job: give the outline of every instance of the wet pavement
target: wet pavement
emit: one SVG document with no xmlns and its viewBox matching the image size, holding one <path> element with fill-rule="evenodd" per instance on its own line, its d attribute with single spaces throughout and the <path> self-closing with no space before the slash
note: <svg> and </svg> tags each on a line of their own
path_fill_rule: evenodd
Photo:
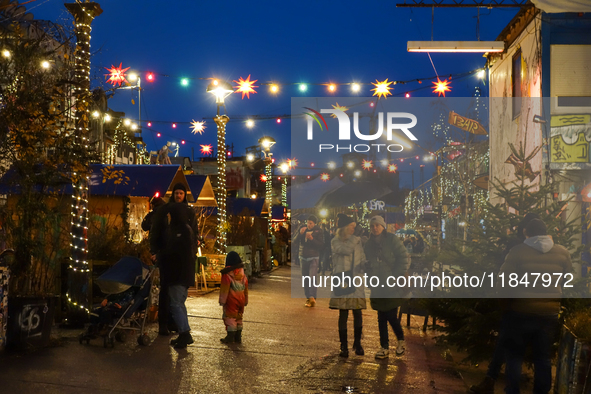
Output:
<svg viewBox="0 0 591 394">
<path fill-rule="evenodd" d="M 374 354 L 379 348 L 376 313 L 370 309 L 364 311 L 364 337 L 362 343 L 367 355 L 339 358 L 338 326 L 338 311 L 328 309 L 328 299 L 319 299 L 316 308 L 305 308 L 303 299 L 291 298 L 290 267 L 282 267 L 251 283 L 249 295 L 250 304 L 246 307 L 242 345 L 224 345 L 218 340 L 225 335 L 217 291 L 187 300 L 189 319 L 195 343 L 184 350 L 177 351 L 168 344 L 171 337 L 156 336 L 157 324 L 149 326 L 151 341 L 150 346 L 137 346 L 136 337 L 129 336 L 125 343 L 116 342 L 114 348 L 104 348 L 102 340 L 96 339 L 88 345 L 78 343 L 76 331 L 55 330 L 59 339 L 54 346 L 30 353 L 0 354 L 0 393 L 264 393 L 466 393 L 467 387 L 454 364 L 443 357 L 443 349 L 435 345 L 431 331 L 421 332 L 423 317 L 413 317 L 410 328 L 404 327 L 407 345 L 407 353 L 397 358 L 394 354 L 395 341 L 391 331 L 391 357 L 385 360 L 374 360 Z M 352 321 L 350 317 L 350 346 L 353 338 Z"/>
</svg>

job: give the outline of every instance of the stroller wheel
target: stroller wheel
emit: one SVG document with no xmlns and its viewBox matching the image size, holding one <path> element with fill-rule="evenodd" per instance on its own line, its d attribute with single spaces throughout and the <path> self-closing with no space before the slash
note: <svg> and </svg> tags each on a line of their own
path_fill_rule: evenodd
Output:
<svg viewBox="0 0 591 394">
<path fill-rule="evenodd" d="M 117 331 L 117 332 L 115 335 L 115 339 L 119 342 L 125 342 L 127 338 L 127 336 L 125 332 L 121 331 Z"/>
<path fill-rule="evenodd" d="M 142 346 L 146 346 L 149 345 L 150 341 L 150 339 L 148 335 L 147 334 L 143 334 L 139 336 L 137 340 L 138 344 Z"/>
</svg>

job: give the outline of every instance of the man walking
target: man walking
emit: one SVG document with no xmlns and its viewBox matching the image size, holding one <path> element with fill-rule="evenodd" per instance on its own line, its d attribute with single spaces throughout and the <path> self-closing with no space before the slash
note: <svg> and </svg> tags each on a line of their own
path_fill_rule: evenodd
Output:
<svg viewBox="0 0 591 394">
<path fill-rule="evenodd" d="M 150 233 L 150 243 L 152 252 L 156 255 L 161 274 L 161 288 L 167 292 L 170 303 L 170 310 L 174 321 L 178 327 L 179 336 L 170 343 L 176 348 L 186 348 L 189 344 L 193 343 L 185 305 L 189 287 L 195 284 L 195 261 L 198 229 L 195 213 L 187 203 L 185 186 L 181 183 L 176 183 L 173 189 L 173 195 L 170 201 L 156 212 Z M 163 321 L 159 320 L 161 333 L 166 326 L 162 326 Z"/>
<path fill-rule="evenodd" d="M 307 226 L 300 229 L 293 243 L 298 243 L 302 246 L 300 256 L 302 271 L 302 276 L 307 276 L 311 279 L 303 282 L 306 284 L 304 289 L 307 300 L 305 304 L 306 307 L 314 307 L 316 303 L 315 299 L 317 295 L 317 288 L 312 285 L 312 279 L 317 275 L 319 262 L 320 253 L 324 245 L 324 239 L 323 232 L 317 224 L 318 218 L 314 215 L 310 215 L 307 220 Z"/>
<path fill-rule="evenodd" d="M 513 298 L 509 299 L 507 311 L 503 319 L 501 329 L 504 333 L 506 354 L 506 394 L 520 393 L 519 384 L 523 359 L 527 346 L 532 345 L 534 369 L 534 394 L 549 393 L 552 384 L 551 363 L 551 349 L 555 332 L 558 324 L 558 315 L 564 275 L 573 271 L 569 251 L 561 245 L 555 245 L 551 237 L 547 235 L 546 223 L 539 219 L 533 219 L 526 226 L 524 232 L 526 238 L 523 243 L 512 248 L 499 272 L 504 278 L 505 290 L 509 284 L 509 280 L 516 277 L 517 287 L 511 287 L 511 294 Z M 549 274 L 551 285 L 549 287 L 545 281 Z M 537 275 L 539 279 L 534 283 Z M 557 281 L 558 274 L 561 280 Z"/>
</svg>

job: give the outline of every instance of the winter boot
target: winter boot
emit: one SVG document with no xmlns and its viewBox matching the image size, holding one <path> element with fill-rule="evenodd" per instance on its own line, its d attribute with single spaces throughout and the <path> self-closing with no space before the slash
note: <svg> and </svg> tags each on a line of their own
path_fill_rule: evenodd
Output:
<svg viewBox="0 0 591 394">
<path fill-rule="evenodd" d="M 238 329 L 240 330 L 237 330 L 235 335 L 234 342 L 238 344 L 241 344 L 242 342 L 242 329 Z"/>
<path fill-rule="evenodd" d="M 339 330 L 339 334 L 340 342 L 341 343 L 339 356 L 345 358 L 349 357 L 348 343 L 347 340 L 347 330 Z"/>
<path fill-rule="evenodd" d="M 474 385 L 470 387 L 470 391 L 471 393 L 480 394 L 494 394 L 494 392 L 495 380 L 488 376 L 486 376 L 483 381 L 481 381 L 478 385 Z"/>
<path fill-rule="evenodd" d="M 361 344 L 362 331 L 362 327 L 354 327 L 354 336 L 353 351 L 354 349 L 356 355 L 363 356 L 364 354 L 364 350 Z"/>
<path fill-rule="evenodd" d="M 234 331 L 227 331 L 227 334 L 225 338 L 221 338 L 220 341 L 223 343 L 229 344 L 230 343 L 234 343 L 235 341 L 236 333 L 238 332 Z"/>
<path fill-rule="evenodd" d="M 178 349 L 186 348 L 188 345 L 194 343 L 194 341 L 189 331 L 186 332 L 178 334 L 180 335 L 175 339 L 171 340 L 170 344 L 175 348 Z"/>
</svg>

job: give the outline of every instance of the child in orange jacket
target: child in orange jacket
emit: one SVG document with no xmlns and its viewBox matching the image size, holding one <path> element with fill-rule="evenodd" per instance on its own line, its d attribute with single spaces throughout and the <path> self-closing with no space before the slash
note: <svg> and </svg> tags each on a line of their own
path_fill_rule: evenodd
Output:
<svg viewBox="0 0 591 394">
<path fill-rule="evenodd" d="M 241 343 L 242 339 L 243 319 L 244 308 L 248 303 L 248 281 L 244 271 L 244 265 L 238 253 L 234 252 L 229 252 L 226 258 L 226 267 L 220 272 L 222 273 L 219 302 L 223 309 L 223 319 L 227 332 L 226 338 L 219 339 L 223 343 Z"/>
</svg>

